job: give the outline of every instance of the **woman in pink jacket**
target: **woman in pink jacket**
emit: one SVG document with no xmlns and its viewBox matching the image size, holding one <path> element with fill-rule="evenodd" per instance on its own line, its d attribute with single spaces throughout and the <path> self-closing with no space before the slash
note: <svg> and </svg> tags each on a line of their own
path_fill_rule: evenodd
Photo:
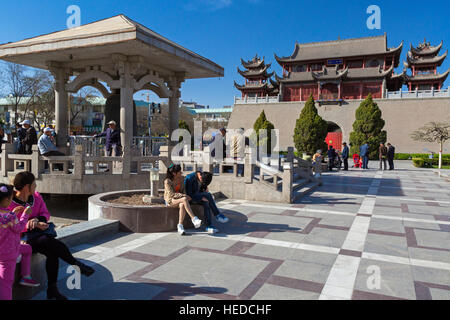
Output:
<svg viewBox="0 0 450 320">
<path fill-rule="evenodd" d="M 59 266 L 59 259 L 61 259 L 70 265 L 74 265 L 79 267 L 81 274 L 88 276 L 92 275 L 96 270 L 82 263 L 73 257 L 66 245 L 55 237 L 48 234 L 43 233 L 26 241 L 31 246 L 34 252 L 40 253 L 46 256 L 46 269 L 48 282 L 47 295 L 47 299 L 67 300 L 67 298 L 58 291 L 57 285 L 57 281 Z M 22 232 L 30 231 L 36 228 L 44 231 L 48 229 L 50 216 L 42 196 L 36 190 L 36 183 L 34 175 L 29 172 L 19 172 L 14 179 L 14 187 L 16 190 L 16 194 L 8 209 L 12 210 L 19 206 L 30 206 L 32 210 L 29 220 Z"/>
<path fill-rule="evenodd" d="M 21 265 L 22 277 L 20 284 L 28 286 L 38 286 L 40 284 L 31 279 L 30 272 L 30 265 L 32 250 L 29 245 L 20 243 L 20 235 L 27 223 L 32 210 L 29 206 L 24 210 L 24 206 L 16 206 L 13 211 L 6 209 L 11 203 L 14 193 L 13 187 L 9 185 L 0 184 L 0 274 L 0 300 L 12 300 L 12 287 L 14 280 L 16 265 L 19 255 L 21 255 Z M 20 213 L 20 219 L 17 217 Z"/>
</svg>

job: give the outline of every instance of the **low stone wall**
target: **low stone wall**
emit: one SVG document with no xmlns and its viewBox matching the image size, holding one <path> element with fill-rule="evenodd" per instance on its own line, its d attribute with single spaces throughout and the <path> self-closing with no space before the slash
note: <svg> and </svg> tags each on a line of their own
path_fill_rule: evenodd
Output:
<svg viewBox="0 0 450 320">
<path fill-rule="evenodd" d="M 57 238 L 67 245 L 69 248 L 101 238 L 119 232 L 119 221 L 100 219 L 84 222 L 70 226 L 61 229 L 57 229 L 58 236 Z M 38 293 L 46 288 L 47 282 L 47 278 L 45 264 L 46 259 L 44 255 L 36 253 L 32 255 L 31 268 L 31 274 L 34 280 L 38 281 L 41 285 L 37 288 L 33 288 L 21 286 L 18 282 L 20 279 L 20 264 L 17 264 L 16 268 L 15 283 L 13 287 L 13 300 L 28 300 L 33 298 Z"/>
<path fill-rule="evenodd" d="M 179 209 L 162 206 L 135 206 L 111 203 L 108 200 L 122 196 L 129 196 L 137 194 L 148 195 L 149 190 L 129 190 L 131 191 L 112 192 L 96 195 L 89 198 L 89 220 L 101 218 L 116 220 L 120 221 L 120 229 L 127 232 L 142 233 L 167 232 L 176 231 L 179 217 Z M 203 207 L 199 205 L 192 205 L 193 212 L 199 219 L 204 220 L 204 216 Z M 186 229 L 194 228 L 189 216 L 187 214 L 183 224 Z"/>
</svg>

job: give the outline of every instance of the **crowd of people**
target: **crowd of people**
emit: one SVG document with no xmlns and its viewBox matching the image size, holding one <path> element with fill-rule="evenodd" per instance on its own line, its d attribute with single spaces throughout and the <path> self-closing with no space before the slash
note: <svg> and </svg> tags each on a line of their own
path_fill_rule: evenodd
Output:
<svg viewBox="0 0 450 320">
<path fill-rule="evenodd" d="M 327 165 L 329 171 L 333 171 L 333 167 L 340 169 L 343 163 L 343 171 L 349 171 L 349 165 L 350 149 L 345 141 L 341 152 L 336 151 L 332 145 L 328 146 L 327 155 L 328 160 Z M 380 143 L 378 152 L 379 158 L 379 170 L 394 170 L 395 147 L 388 142 L 386 146 L 384 143 Z M 369 169 L 368 165 L 369 163 L 369 146 L 366 141 L 359 149 L 359 154 L 355 153 L 352 157 L 354 162 L 353 167 L 356 168 L 361 168 L 365 170 Z M 313 163 L 320 162 L 324 160 L 321 149 L 320 151 L 319 149 L 313 157 Z M 387 169 L 387 164 L 389 165 L 389 169 Z"/>
</svg>

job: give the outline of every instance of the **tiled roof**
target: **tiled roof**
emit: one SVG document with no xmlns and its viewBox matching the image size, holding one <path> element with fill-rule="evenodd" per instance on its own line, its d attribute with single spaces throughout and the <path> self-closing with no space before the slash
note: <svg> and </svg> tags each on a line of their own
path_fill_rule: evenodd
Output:
<svg viewBox="0 0 450 320">
<path fill-rule="evenodd" d="M 351 57 L 362 56 L 366 56 L 393 53 L 397 55 L 400 55 L 403 43 L 396 48 L 391 49 L 387 47 L 387 40 L 386 35 L 381 36 L 341 40 L 320 42 L 301 44 L 296 44 L 294 52 L 291 56 L 281 58 L 275 55 L 276 60 L 280 63 L 287 62 L 295 62 L 321 60 L 325 59 Z"/>
</svg>

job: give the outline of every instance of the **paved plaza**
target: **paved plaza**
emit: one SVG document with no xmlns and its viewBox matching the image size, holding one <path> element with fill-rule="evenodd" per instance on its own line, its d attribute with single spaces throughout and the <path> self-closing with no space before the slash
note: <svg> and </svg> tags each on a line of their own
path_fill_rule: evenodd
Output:
<svg viewBox="0 0 450 320">
<path fill-rule="evenodd" d="M 409 299 L 450 299 L 450 183 L 430 170 L 419 170 L 406 165 L 395 171 L 379 171 L 375 170 L 325 173 L 323 177 L 324 185 L 297 204 L 254 203 L 229 199 L 220 202 L 219 206 L 230 219 L 230 223 L 218 226 L 221 232 L 215 236 L 189 229 L 189 235 L 182 237 L 175 233 L 141 234 L 121 233 L 106 239 L 73 248 L 77 256 L 98 270 L 91 278 L 82 277 L 81 290 L 67 290 L 67 266 L 61 264 L 59 290 L 72 299 L 250 299 L 258 300 L 287 299 L 299 300 L 309 299 Z M 46 299 L 43 291 L 34 299 Z"/>
</svg>

